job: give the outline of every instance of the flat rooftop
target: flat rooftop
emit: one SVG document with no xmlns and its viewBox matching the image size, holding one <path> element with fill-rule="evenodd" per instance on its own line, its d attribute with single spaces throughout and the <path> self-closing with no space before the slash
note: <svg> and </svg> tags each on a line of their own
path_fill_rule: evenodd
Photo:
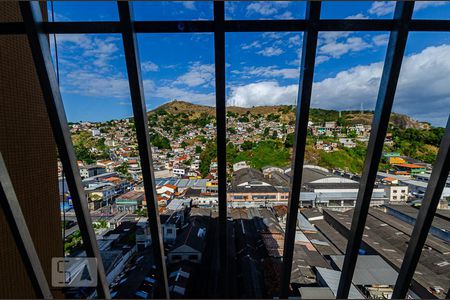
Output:
<svg viewBox="0 0 450 300">
<path fill-rule="evenodd" d="M 379 209 L 372 208 L 368 211 L 370 215 L 400 231 L 410 236 L 411 236 L 413 228 L 411 225 L 386 213 Z M 450 254 L 449 251 L 450 249 L 448 244 L 443 242 L 442 240 L 432 235 L 428 235 L 425 244 L 425 246 L 432 248 L 439 252 L 443 254 Z"/>
<path fill-rule="evenodd" d="M 410 235 L 406 233 L 406 230 L 400 230 L 389 224 L 394 224 L 395 217 L 385 214 L 383 221 L 369 213 L 367 217 L 363 240 L 366 245 L 371 248 L 388 262 L 397 272 L 400 268 L 410 239 Z M 446 292 L 450 284 L 450 254 L 444 254 L 431 247 L 425 248 L 418 263 L 413 280 L 431 293 L 430 288 L 434 286 L 441 286 Z M 329 222 L 332 222 L 343 230 L 348 232 L 352 221 L 353 209 L 346 212 L 337 212 L 328 210 L 324 210 L 325 219 Z M 412 230 L 412 225 L 404 222 L 403 226 Z M 443 298 L 446 296 L 442 294 L 436 297 Z M 449 246 L 446 244 L 442 241 L 442 246 Z"/>
<path fill-rule="evenodd" d="M 383 258 L 378 255 L 358 255 L 357 261 L 354 274 L 352 280 L 353 283 L 357 285 L 385 285 L 394 286 L 397 280 L 398 274 Z M 345 255 L 332 255 L 331 258 L 332 260 L 341 271 L 342 269 Z"/>
<path fill-rule="evenodd" d="M 387 208 L 393 210 L 397 211 L 412 218 L 416 219 L 419 212 L 419 208 L 415 208 L 411 206 L 407 205 L 386 205 Z M 449 232 L 450 232 L 450 223 L 448 219 L 442 218 L 442 214 L 446 214 L 441 211 L 440 214 L 436 214 L 433 220 L 432 226 L 439 229 Z"/>
</svg>

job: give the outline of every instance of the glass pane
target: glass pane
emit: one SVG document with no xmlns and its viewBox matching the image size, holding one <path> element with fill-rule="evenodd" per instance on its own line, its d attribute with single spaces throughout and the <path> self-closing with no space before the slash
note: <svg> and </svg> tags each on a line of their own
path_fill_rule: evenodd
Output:
<svg viewBox="0 0 450 300">
<path fill-rule="evenodd" d="M 58 64 L 60 87 L 76 156 L 89 211 L 109 284 L 113 293 L 117 292 L 119 286 L 129 284 L 125 281 L 119 284 L 123 278 L 134 278 L 126 270 L 137 250 L 136 236 L 139 231 L 138 218 L 132 214 L 146 203 L 143 192 L 135 189 L 140 179 L 140 162 L 137 149 L 122 42 L 120 35 L 56 35 L 57 47 L 53 46 L 53 58 Z M 65 182 L 64 173 L 60 173 L 60 193 L 62 197 L 61 208 L 65 240 L 64 245 L 65 255 L 69 257 L 81 257 L 86 256 L 76 218 L 70 193 Z M 73 298 L 83 298 L 95 296 L 95 288 L 80 288 L 70 287 L 65 290 L 66 296 Z"/>
<path fill-rule="evenodd" d="M 213 17 L 213 5 L 212 1 L 150 1 L 146 2 L 142 1 L 133 2 L 134 11 L 136 20 L 145 21 L 150 21 L 154 20 L 158 21 L 177 20 L 211 20 Z"/>
<path fill-rule="evenodd" d="M 324 19 L 392 19 L 396 1 L 356 1 L 358 2 L 350 1 L 324 1 L 322 5 L 322 9 L 321 16 Z"/>
<path fill-rule="evenodd" d="M 217 228 L 213 213 L 217 213 L 217 194 L 218 188 L 217 171 L 216 121 L 215 106 L 215 76 L 213 42 L 213 34 L 140 34 L 138 38 L 145 93 L 147 102 L 150 136 L 153 152 L 153 164 L 160 217 L 167 259 L 167 266 L 169 277 L 169 286 L 180 286 L 180 289 L 171 288 L 171 297 L 202 298 L 214 298 L 214 287 L 218 274 L 215 268 L 211 266 L 217 255 Z M 188 254 L 183 251 L 188 247 L 195 247 Z M 130 291 L 120 297 L 128 297 Z"/>
<path fill-rule="evenodd" d="M 390 159 L 390 170 L 394 170 L 395 178 L 409 191 L 407 205 L 394 205 L 402 195 L 397 193 L 390 193 L 390 200 L 392 204 L 388 206 L 386 212 L 398 222 L 411 230 L 419 211 L 424 194 L 428 186 L 430 177 L 447 121 L 449 117 L 450 91 L 447 86 L 441 78 L 441 74 L 450 68 L 446 58 L 450 49 L 446 44 L 441 43 L 449 38 L 448 33 L 411 33 L 409 37 L 394 105 L 394 111 L 404 114 L 404 126 L 392 126 L 390 129 L 393 145 L 385 145 L 388 149 L 400 153 L 399 157 Z M 412 290 L 422 298 L 431 297 L 443 298 L 448 291 L 450 279 L 449 275 L 450 269 L 445 253 L 449 251 L 449 245 L 450 241 L 446 232 L 450 226 L 450 222 L 448 218 L 448 198 L 450 194 L 450 187 L 446 183 L 440 202 L 414 275 L 414 280 L 424 288 Z M 401 231 L 405 234 L 396 234 L 410 239 L 410 231 Z M 406 242 L 404 248 L 401 248 L 401 255 L 406 249 Z"/>
<path fill-rule="evenodd" d="M 48 19 L 53 21 L 52 16 L 54 14 L 54 21 L 62 22 L 67 21 L 118 21 L 119 19 L 117 7 L 117 2 L 113 1 L 94 1 L 90 2 L 82 1 L 55 1 L 53 2 L 47 1 Z"/>
<path fill-rule="evenodd" d="M 283 250 L 286 210 L 289 194 L 295 120 L 295 105 L 300 73 L 298 55 L 300 49 L 302 34 L 288 32 L 284 33 L 266 32 L 268 33 L 230 33 L 226 34 L 227 70 L 227 152 L 229 186 L 227 195 L 229 210 L 229 218 L 234 224 L 236 251 L 236 271 L 244 280 L 237 280 L 238 296 L 249 298 L 273 298 L 279 294 L 281 263 Z M 247 280 L 245 276 L 251 267 L 255 275 L 252 280 Z M 295 273 L 294 282 L 305 279 Z M 301 246 L 296 253 L 309 252 Z M 258 287 L 265 286 L 265 290 Z"/>
<path fill-rule="evenodd" d="M 237 1 L 225 1 L 225 18 L 231 20 L 247 20 L 270 19 L 300 19 L 304 18 L 305 10 L 305 3 L 301 2 L 289 1 L 252 1 L 248 2 L 244 1 L 243 2 Z"/>
<path fill-rule="evenodd" d="M 450 17 L 450 4 L 446 1 L 415 1 L 415 7 L 413 15 L 413 19 L 427 19 L 448 20 Z"/>
</svg>

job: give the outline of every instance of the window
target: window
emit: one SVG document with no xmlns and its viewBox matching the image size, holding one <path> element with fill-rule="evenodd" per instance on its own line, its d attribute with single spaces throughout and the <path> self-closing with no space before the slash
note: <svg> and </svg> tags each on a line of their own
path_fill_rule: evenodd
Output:
<svg viewBox="0 0 450 300">
<path fill-rule="evenodd" d="M 292 22 L 285 21 L 269 22 L 258 20 L 250 20 L 249 22 L 237 23 L 238 25 L 230 20 L 223 21 L 226 25 L 214 26 L 214 22 L 186 23 L 181 24 L 179 23 L 167 23 L 167 28 L 178 33 L 184 33 L 185 31 L 200 32 L 213 32 L 214 30 L 216 47 L 214 50 L 216 55 L 215 70 L 215 77 L 219 86 L 215 86 L 216 92 L 215 98 L 217 106 L 217 123 L 210 126 L 216 126 L 217 130 L 217 154 L 218 159 L 217 163 L 211 161 L 211 168 L 217 169 L 219 184 L 219 192 L 226 187 L 226 161 L 221 160 L 221 157 L 225 158 L 226 146 L 225 96 L 226 92 L 225 85 L 225 75 L 226 71 L 225 60 L 225 30 L 234 31 L 251 31 L 255 29 L 268 31 L 275 30 L 282 32 L 286 32 L 290 30 L 304 30 L 309 33 L 305 38 L 302 51 L 305 65 L 301 68 L 302 76 L 302 84 L 298 85 L 303 89 L 298 92 L 302 96 L 299 100 L 297 110 L 298 113 L 308 112 L 311 98 L 311 92 L 314 75 L 314 67 L 315 63 L 319 64 L 330 58 L 332 55 L 319 58 L 315 62 L 313 58 L 317 52 L 316 48 L 318 30 L 324 30 L 324 32 L 335 30 L 359 30 L 366 30 L 373 27 L 373 30 L 396 30 L 399 34 L 393 35 L 392 42 L 393 46 L 389 47 L 387 58 L 384 62 L 386 67 L 391 71 L 382 76 L 381 81 L 382 86 L 379 90 L 387 92 L 378 97 L 377 109 L 374 114 L 379 114 L 391 110 L 392 100 L 400 70 L 400 64 L 395 64 L 396 61 L 400 61 L 403 57 L 403 52 L 408 30 L 448 30 L 446 23 L 435 22 L 426 24 L 412 21 L 408 26 L 397 26 L 395 22 L 385 22 L 382 20 L 358 20 L 363 22 L 357 22 L 349 20 L 333 20 L 333 29 L 330 29 L 330 23 L 324 22 L 327 20 L 320 20 L 320 3 L 308 3 L 309 13 L 305 15 L 309 18 L 317 18 L 316 22 L 317 26 L 308 26 L 311 19 L 295 24 L 299 26 L 292 26 Z M 227 206 L 225 193 L 219 193 L 219 230 L 220 242 L 221 246 L 226 245 L 226 210 Z M 297 146 L 296 150 L 300 156 L 304 156 L 305 152 L 306 136 L 306 132 L 298 129 L 307 128 L 308 116 L 307 114 L 297 121 L 298 125 L 295 129 L 298 133 L 297 140 Z M 289 239 L 287 245 L 289 246 L 284 249 L 284 255 L 288 258 L 284 260 L 284 271 L 290 271 L 283 282 L 283 286 L 288 288 L 294 241 Z M 141 93 L 138 87 L 143 82 L 137 82 L 138 76 L 131 76 L 128 78 L 131 88 L 138 96 L 133 98 L 136 107 L 145 107 Z M 378 162 L 383 146 L 376 143 L 369 143 L 369 147 L 363 150 L 368 154 L 362 155 L 368 159 L 373 159 Z M 346 259 L 349 259 L 358 253 L 360 247 L 359 242 L 358 231 L 354 231 L 349 234 L 350 247 L 351 253 L 346 253 Z M 399 2 L 397 5 L 402 16 L 399 20 L 400 25 L 405 25 L 401 22 L 408 22 L 413 9 L 410 2 Z M 143 21 L 135 28 L 142 33 L 153 30 L 161 32 L 165 30 L 159 23 L 155 23 Z M 384 140 L 388 123 L 387 118 L 386 120 L 372 125 L 372 131 L 377 134 L 377 140 Z M 356 228 L 364 227 L 365 218 L 359 218 L 368 214 L 368 206 L 359 199 L 358 205 L 361 205 L 361 209 L 357 210 L 360 215 L 355 217 L 358 226 L 352 226 Z M 135 33 L 127 31 L 126 23 L 115 23 L 115 26 L 102 30 L 109 30 L 119 35 L 124 30 L 124 37 L 129 36 Z M 43 53 L 42 47 L 39 43 L 39 39 L 31 39 L 31 48 L 35 55 L 42 55 L 44 57 L 49 57 L 48 53 Z M 50 105 L 58 104 L 59 98 L 51 94 L 58 89 L 51 89 L 52 85 L 46 86 L 44 81 L 43 87 L 47 92 L 48 98 Z M 129 54 L 134 52 L 129 52 L 125 51 L 126 60 L 131 63 L 130 72 L 138 72 L 135 68 L 136 58 Z M 49 78 L 49 74 L 52 70 L 46 69 L 44 64 L 37 67 L 40 77 Z M 64 31 L 66 27 L 54 24 L 58 26 L 43 26 L 46 34 L 51 33 L 57 28 L 59 32 Z M 351 284 L 351 278 L 348 278 L 352 272 L 348 270 L 343 270 L 341 284 Z M 62 149 L 66 149 L 70 147 L 59 135 L 55 134 L 58 146 Z M 226 247 L 219 247 L 224 250 L 220 253 L 221 264 L 225 269 L 227 257 Z M 300 186 L 301 180 L 301 176 L 293 177 L 292 184 L 294 189 Z M 136 118 L 136 127 L 143 129 L 146 122 L 138 120 L 144 116 L 137 115 Z M 124 39 L 126 45 L 125 50 L 130 50 L 131 47 L 137 47 L 131 39 Z M 339 287 L 338 298 L 345 298 L 349 292 L 344 288 Z M 365 194 L 372 192 L 372 183 L 363 182 L 361 186 L 367 189 Z M 54 117 L 50 120 L 55 124 L 54 128 L 61 129 L 60 119 Z M 270 132 L 270 127 L 267 135 L 276 140 L 280 136 L 280 132 Z M 293 204 L 298 204 L 300 193 L 300 188 L 297 193 L 292 195 Z M 280 53 L 280 50 L 273 53 L 274 49 L 263 49 L 262 53 L 271 56 L 275 53 Z M 294 212 L 290 211 L 291 220 L 295 220 L 298 205 L 292 205 Z M 365 175 L 370 174 L 376 175 L 377 170 L 374 168 L 364 169 Z M 329 206 L 340 206 L 341 201 L 337 200 L 329 200 Z M 220 8 L 216 11 L 223 13 L 223 4 L 217 1 L 213 4 Z M 95 33 L 97 27 L 93 26 L 89 30 L 89 26 L 84 25 L 83 30 L 92 31 L 91 33 Z M 156 218 L 149 218 L 152 229 L 157 226 Z M 35 26 L 34 19 L 24 19 L 28 26 Z M 410 281 L 406 278 L 401 287 L 408 289 Z M 147 154 L 151 153 L 147 143 L 140 148 L 145 150 Z M 153 182 L 143 182 L 146 187 L 154 189 Z M 288 224 L 286 228 L 287 233 L 291 233 L 295 228 Z M 290 91 L 294 96 L 299 86 L 293 86 Z M 163 254 L 154 258 L 162 264 L 163 262 Z M 137 134 L 145 140 L 145 129 Z M 362 178 L 369 181 L 376 176 L 362 176 Z M 143 166 L 144 172 L 150 172 L 150 166 Z M 172 259 L 177 260 L 181 259 L 181 255 L 173 255 Z M 378 37 L 375 41 L 384 43 L 383 37 Z M 303 166 L 294 162 L 294 168 L 302 168 Z M 427 229 L 425 224 L 420 230 L 420 234 L 424 234 L 424 228 Z M 414 272 L 415 265 L 412 270 L 408 270 L 405 274 L 410 274 Z M 63 158 L 73 164 L 74 166 L 76 162 L 70 161 L 70 157 Z M 422 248 L 420 244 L 419 247 L 413 247 L 412 252 Z M 74 31 L 79 25 L 72 23 Z M 372 93 L 369 96 L 375 99 L 377 95 Z M 216 17 L 223 19 L 225 15 L 216 15 Z M 288 18 L 288 14 L 284 14 L 281 19 Z M 439 173 L 439 178 L 448 175 Z M 360 40 L 354 39 L 349 40 L 354 43 Z M 383 61 L 376 65 L 381 68 Z M 354 264 L 350 264 L 350 269 L 354 269 Z M 34 35 L 35 33 L 31 31 L 27 35 Z M 189 259 L 194 259 L 194 255 L 190 255 Z M 445 148 L 442 155 L 446 157 Z M 75 170 L 67 170 L 67 172 L 75 172 Z M 302 172 L 291 172 L 294 174 L 299 174 Z M 121 10 L 123 15 L 127 10 Z M 215 146 L 211 143 L 211 150 Z M 356 167 L 363 167 L 361 163 Z M 392 198 L 397 200 L 397 195 Z M 306 110 L 299 107 L 305 107 L 306 104 Z M 157 216 L 157 210 L 153 216 Z M 153 68 L 149 64 L 148 68 Z M 400 271 L 400 276 L 404 276 Z M 390 17 L 391 9 L 388 14 Z M 96 247 L 94 244 L 89 246 Z M 322 52 L 327 49 L 321 49 Z M 369 138 L 373 140 L 374 136 Z M 299 155 L 294 157 L 298 159 Z M 73 194 L 77 191 L 71 191 Z M 153 243 L 155 246 L 159 243 Z M 38 64 L 40 60 L 36 60 Z M 398 193 L 395 189 L 394 193 Z"/>
<path fill-rule="evenodd" d="M 198 259 L 198 255 L 194 254 L 190 254 L 192 255 L 189 255 L 188 259 L 191 261 L 197 261 Z"/>
<path fill-rule="evenodd" d="M 177 261 L 182 259 L 181 255 L 172 255 L 171 258 L 172 256 L 172 260 Z"/>
</svg>

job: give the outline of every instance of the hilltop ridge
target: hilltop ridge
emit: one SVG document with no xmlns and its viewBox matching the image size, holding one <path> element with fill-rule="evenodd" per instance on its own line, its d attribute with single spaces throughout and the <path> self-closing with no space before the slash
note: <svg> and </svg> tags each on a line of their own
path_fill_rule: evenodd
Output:
<svg viewBox="0 0 450 300">
<path fill-rule="evenodd" d="M 211 117 L 215 117 L 215 107 L 204 105 L 196 104 L 184 101 L 176 100 L 175 100 L 163 104 L 147 113 L 150 114 L 163 110 L 172 115 L 186 114 L 191 118 L 198 118 L 200 115 L 205 114 Z M 272 106 L 238 107 L 234 106 L 227 106 L 227 112 L 242 115 L 248 114 L 266 116 L 270 114 L 279 115 L 284 122 L 295 121 L 295 106 L 289 105 L 274 105 Z M 395 112 L 391 114 L 390 121 L 392 125 L 404 129 L 408 128 L 421 129 L 430 129 L 429 123 L 418 121 L 409 116 Z M 367 111 L 362 113 L 357 109 L 352 111 L 341 111 L 341 121 L 351 124 L 359 124 L 370 125 L 373 118 L 373 111 Z M 339 118 L 339 111 L 317 108 L 310 108 L 310 121 L 320 123 L 330 121 L 337 121 Z"/>
</svg>

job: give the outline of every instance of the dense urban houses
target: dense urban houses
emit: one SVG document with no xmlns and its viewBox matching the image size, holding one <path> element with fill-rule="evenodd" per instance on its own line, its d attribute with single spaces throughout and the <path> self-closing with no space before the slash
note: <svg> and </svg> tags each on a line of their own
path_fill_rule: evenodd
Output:
<svg viewBox="0 0 450 300">
<path fill-rule="evenodd" d="M 448 36 L 449 20 L 450 4 L 444 1 L 356 1 L 349 6 L 335 1 L 133 1 L 100 2 L 0 1 L 0 216 L 0 299 L 411 299 L 450 299 L 450 84 L 450 48 Z"/>
</svg>

